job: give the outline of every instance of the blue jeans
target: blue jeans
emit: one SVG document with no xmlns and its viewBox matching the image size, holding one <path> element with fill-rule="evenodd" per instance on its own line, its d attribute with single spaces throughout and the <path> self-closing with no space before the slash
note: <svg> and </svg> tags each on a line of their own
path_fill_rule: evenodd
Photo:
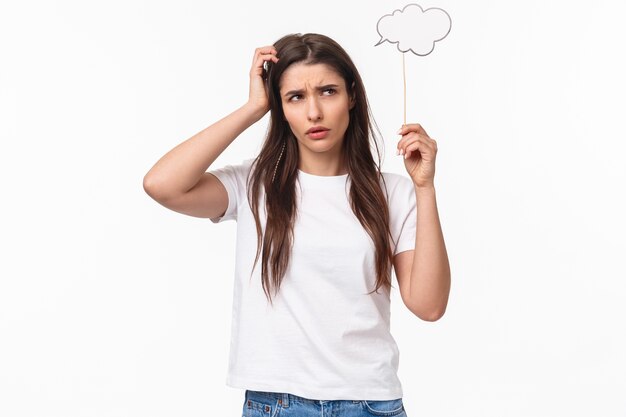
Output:
<svg viewBox="0 0 626 417">
<path fill-rule="evenodd" d="M 384 416 L 407 417 L 403 405 L 402 398 L 391 400 L 314 400 L 301 397 L 292 394 L 246 390 L 242 413 L 242 417 L 361 417 Z"/>
</svg>

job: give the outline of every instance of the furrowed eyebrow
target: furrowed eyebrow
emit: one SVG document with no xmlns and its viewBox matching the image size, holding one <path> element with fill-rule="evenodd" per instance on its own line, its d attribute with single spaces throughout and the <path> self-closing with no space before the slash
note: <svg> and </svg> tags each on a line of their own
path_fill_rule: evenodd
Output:
<svg viewBox="0 0 626 417">
<path fill-rule="evenodd" d="M 328 84 L 320 86 L 319 86 L 314 89 L 318 91 L 323 91 L 330 88 L 338 89 L 340 85 L 332 84 Z M 299 89 L 301 90 L 291 90 L 285 93 L 284 96 L 299 95 L 303 94 L 305 90 Z"/>
</svg>

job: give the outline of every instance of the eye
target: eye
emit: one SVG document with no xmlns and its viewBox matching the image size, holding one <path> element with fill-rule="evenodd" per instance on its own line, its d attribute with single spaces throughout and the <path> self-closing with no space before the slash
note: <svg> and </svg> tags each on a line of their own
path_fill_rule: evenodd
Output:
<svg viewBox="0 0 626 417">
<path fill-rule="evenodd" d="M 301 95 L 297 94 L 295 95 L 293 95 L 287 100 L 292 101 L 299 101 L 301 97 Z"/>
<path fill-rule="evenodd" d="M 323 93 L 326 95 L 332 95 L 336 93 L 336 90 L 333 88 L 328 88 L 324 90 L 323 89 Z"/>
</svg>

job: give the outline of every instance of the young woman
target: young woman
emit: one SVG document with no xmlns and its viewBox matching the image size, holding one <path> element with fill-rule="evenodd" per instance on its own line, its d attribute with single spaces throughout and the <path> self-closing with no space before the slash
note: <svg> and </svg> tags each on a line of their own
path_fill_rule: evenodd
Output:
<svg viewBox="0 0 626 417">
<path fill-rule="evenodd" d="M 237 220 L 237 243 L 228 386 L 246 389 L 243 416 L 318 416 L 405 416 L 401 384 L 397 376 L 399 350 L 389 330 L 391 271 L 393 265 L 402 300 L 412 313 L 424 320 L 435 321 L 445 313 L 450 287 L 450 270 L 436 205 L 434 182 L 436 144 L 418 123 L 403 125 L 398 132 L 397 155 L 403 155 L 408 177 L 380 171 L 380 155 L 362 79 L 347 53 L 333 39 L 317 34 L 284 36 L 273 45 L 256 49 L 250 74 L 249 100 L 242 107 L 179 145 L 162 157 L 144 177 L 144 188 L 149 195 L 170 210 L 218 221 Z M 206 171 L 235 138 L 269 111 L 271 115 L 268 132 L 259 155 L 240 163 Z M 371 143 L 377 147 L 378 163 L 372 158 Z"/>
</svg>

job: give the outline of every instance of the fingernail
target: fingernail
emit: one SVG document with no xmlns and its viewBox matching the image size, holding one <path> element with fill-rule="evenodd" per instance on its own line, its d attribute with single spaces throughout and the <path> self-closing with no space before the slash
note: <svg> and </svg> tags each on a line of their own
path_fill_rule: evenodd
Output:
<svg viewBox="0 0 626 417">
<path fill-rule="evenodd" d="M 401 134 L 402 130 L 402 128 L 400 128 L 397 132 L 397 134 Z"/>
</svg>

